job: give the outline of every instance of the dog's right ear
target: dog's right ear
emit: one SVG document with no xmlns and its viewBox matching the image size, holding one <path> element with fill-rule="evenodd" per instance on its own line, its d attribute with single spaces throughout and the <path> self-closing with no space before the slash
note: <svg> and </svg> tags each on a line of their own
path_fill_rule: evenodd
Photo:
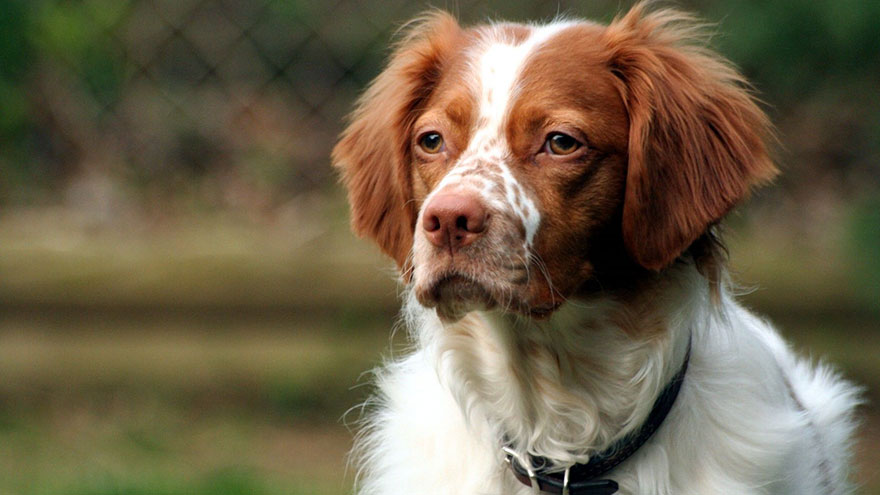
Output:
<svg viewBox="0 0 880 495">
<path fill-rule="evenodd" d="M 332 152 L 332 164 L 340 171 L 342 180 L 348 191 L 352 227 L 356 235 L 373 238 L 385 253 L 393 258 L 405 277 L 408 271 L 406 264 L 412 245 L 417 212 L 413 196 L 409 159 L 412 128 L 420 107 L 428 99 L 437 83 L 443 66 L 460 36 L 460 29 L 454 18 L 445 12 L 432 12 L 410 23 L 405 36 L 396 46 L 387 66 L 362 96 L 350 118 L 350 123 Z"/>
<path fill-rule="evenodd" d="M 627 251 L 643 268 L 658 271 L 668 266 L 755 187 L 772 179 L 778 173 L 767 152 L 767 142 L 772 136 L 771 126 L 756 102 L 743 78 L 723 58 L 701 47 L 697 29 L 688 15 L 668 10 L 648 11 L 649 3 L 639 3 L 624 16 L 612 22 L 603 35 L 608 51 L 609 69 L 619 79 L 621 95 L 630 119 L 627 180 L 622 216 L 622 234 Z"/>
</svg>

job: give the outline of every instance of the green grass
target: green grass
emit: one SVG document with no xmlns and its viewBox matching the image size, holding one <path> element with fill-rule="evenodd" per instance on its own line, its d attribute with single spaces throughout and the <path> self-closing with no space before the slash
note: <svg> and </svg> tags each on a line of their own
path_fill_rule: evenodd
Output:
<svg viewBox="0 0 880 495">
<path fill-rule="evenodd" d="M 391 265 L 366 243 L 355 239 L 349 232 L 346 218 L 335 208 L 328 207 L 288 223 L 260 225 L 225 216 L 179 219 L 171 225 L 146 225 L 139 221 L 119 220 L 119 224 L 95 226 L 87 220 L 64 210 L 0 216 L 0 304 L 5 306 L 150 308 L 195 308 L 204 311 L 294 309 L 327 312 L 374 310 L 378 306 L 388 309 L 396 304 L 396 289 Z M 346 294 L 355 296 L 340 305 Z"/>
<path fill-rule="evenodd" d="M 0 319 L 0 376 L 4 377 L 0 391 L 0 493 L 7 494 L 282 494 L 342 494 L 350 490 L 351 472 L 346 476 L 344 457 L 351 439 L 342 419 L 347 408 L 359 402 L 368 390 L 359 372 L 370 368 L 390 345 L 382 318 L 365 318 L 360 332 L 332 332 L 332 325 L 312 324 L 305 333 L 287 329 L 284 322 L 248 318 L 214 322 L 213 332 L 206 332 L 203 320 L 181 317 L 157 326 L 122 319 L 111 323 L 114 329 L 85 330 L 92 318 L 70 317 L 29 327 L 27 321 L 7 317 Z M 877 379 L 879 345 L 865 339 L 844 340 L 828 346 L 827 327 L 786 319 L 787 330 L 801 349 L 823 349 L 853 377 Z M 872 435 L 859 451 L 867 493 L 878 493 L 875 446 L 879 440 L 876 420 L 866 433 Z"/>
<path fill-rule="evenodd" d="M 160 228 L 119 228 L 94 230 L 65 216 L 3 217 L 0 226 L 0 495 L 63 494 L 239 494 L 336 495 L 350 492 L 352 479 L 344 464 L 351 437 L 345 423 L 354 421 L 358 413 L 344 414 L 370 392 L 364 372 L 377 364 L 393 343 L 389 336 L 398 302 L 389 266 L 375 251 L 349 235 L 344 221 L 334 209 L 316 217 L 326 228 L 285 229 L 217 219 Z M 825 357 L 868 389 L 869 404 L 857 456 L 863 493 L 880 493 L 880 418 L 874 405 L 880 398 L 880 346 L 877 317 L 870 308 L 850 300 L 845 257 L 802 248 L 791 240 L 747 234 L 732 242 L 734 268 L 741 278 L 763 288 L 745 296 L 745 302 L 771 317 L 800 352 Z"/>
<path fill-rule="evenodd" d="M 223 494 L 326 494 L 345 493 L 352 479 L 344 477 L 344 456 L 351 438 L 343 423 L 344 411 L 362 400 L 369 388 L 359 386 L 361 372 L 373 366 L 390 341 L 376 320 L 366 321 L 356 336 L 334 332 L 316 323 L 301 328 L 272 320 L 214 321 L 211 333 L 200 319 L 180 318 L 146 325 L 141 319 L 110 321 L 114 328 L 89 329 L 92 318 L 69 317 L 33 325 L 29 318 L 0 318 L 0 490 L 4 494 L 204 493 Z"/>
</svg>

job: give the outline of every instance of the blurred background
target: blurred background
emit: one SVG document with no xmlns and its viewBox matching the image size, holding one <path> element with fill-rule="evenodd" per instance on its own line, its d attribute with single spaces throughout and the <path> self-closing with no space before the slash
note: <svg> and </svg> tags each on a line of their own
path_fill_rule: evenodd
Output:
<svg viewBox="0 0 880 495">
<path fill-rule="evenodd" d="M 340 494 L 349 492 L 353 475 L 344 462 L 358 410 L 346 413 L 370 392 L 368 371 L 403 341 L 390 333 L 398 305 L 393 268 L 373 246 L 350 236 L 344 195 L 329 166 L 328 154 L 357 95 L 379 71 L 390 39 L 403 22 L 432 5 L 454 11 L 466 24 L 491 19 L 548 20 L 560 13 L 607 21 L 629 1 L 500 1 L 410 2 L 398 0 L 0 0 L 0 494 Z M 772 318 L 799 351 L 832 362 L 866 389 L 856 477 L 864 493 L 880 493 L 880 182 L 880 2 L 869 0 L 796 0 L 758 1 L 686 0 L 676 4 L 715 24 L 712 45 L 739 65 L 758 90 L 781 136 L 776 155 L 785 175 L 730 217 L 727 236 L 735 276 L 745 289 L 745 303 Z"/>
</svg>

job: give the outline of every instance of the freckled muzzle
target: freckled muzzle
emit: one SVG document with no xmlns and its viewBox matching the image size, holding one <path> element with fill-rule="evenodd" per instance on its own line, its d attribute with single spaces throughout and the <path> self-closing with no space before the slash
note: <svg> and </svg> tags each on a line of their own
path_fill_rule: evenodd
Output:
<svg viewBox="0 0 880 495">
<path fill-rule="evenodd" d="M 536 210 L 519 185 L 511 183 L 512 175 L 501 166 L 470 161 L 453 169 L 426 200 L 420 213 L 416 228 L 413 258 L 413 280 L 416 297 L 423 306 L 436 308 L 443 320 L 456 320 L 470 311 L 498 307 L 515 312 L 532 314 L 530 283 L 533 276 L 530 248 L 534 218 L 528 218 L 523 208 L 531 208 L 535 217 Z"/>
</svg>

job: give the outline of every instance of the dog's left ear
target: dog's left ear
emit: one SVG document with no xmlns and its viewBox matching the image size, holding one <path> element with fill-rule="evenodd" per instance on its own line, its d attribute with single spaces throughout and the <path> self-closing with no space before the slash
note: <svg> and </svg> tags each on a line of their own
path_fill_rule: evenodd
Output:
<svg viewBox="0 0 880 495">
<path fill-rule="evenodd" d="M 413 241 L 416 213 L 411 181 L 409 154 L 412 126 L 421 106 L 430 96 L 442 72 L 441 68 L 449 57 L 460 37 L 460 28 L 453 17 L 443 11 L 434 11 L 412 21 L 397 44 L 386 67 L 361 97 L 348 125 L 332 153 L 332 164 L 340 171 L 342 180 L 347 189 L 352 216 L 351 223 L 356 234 L 374 239 L 384 253 L 394 258 L 405 279 L 409 276 L 408 257 Z"/>
<path fill-rule="evenodd" d="M 765 141 L 771 134 L 769 122 L 752 97 L 744 80 L 726 61 L 705 49 L 693 45 L 696 37 L 694 24 L 688 16 L 674 11 L 646 13 L 644 5 L 637 5 L 623 17 L 612 22 L 603 35 L 607 49 L 609 69 L 617 76 L 622 97 L 630 118 L 627 174 L 622 228 L 625 247 L 636 262 L 650 270 L 661 270 L 673 261 L 746 195 L 752 186 L 769 181 L 777 172 L 767 153 Z"/>
</svg>

